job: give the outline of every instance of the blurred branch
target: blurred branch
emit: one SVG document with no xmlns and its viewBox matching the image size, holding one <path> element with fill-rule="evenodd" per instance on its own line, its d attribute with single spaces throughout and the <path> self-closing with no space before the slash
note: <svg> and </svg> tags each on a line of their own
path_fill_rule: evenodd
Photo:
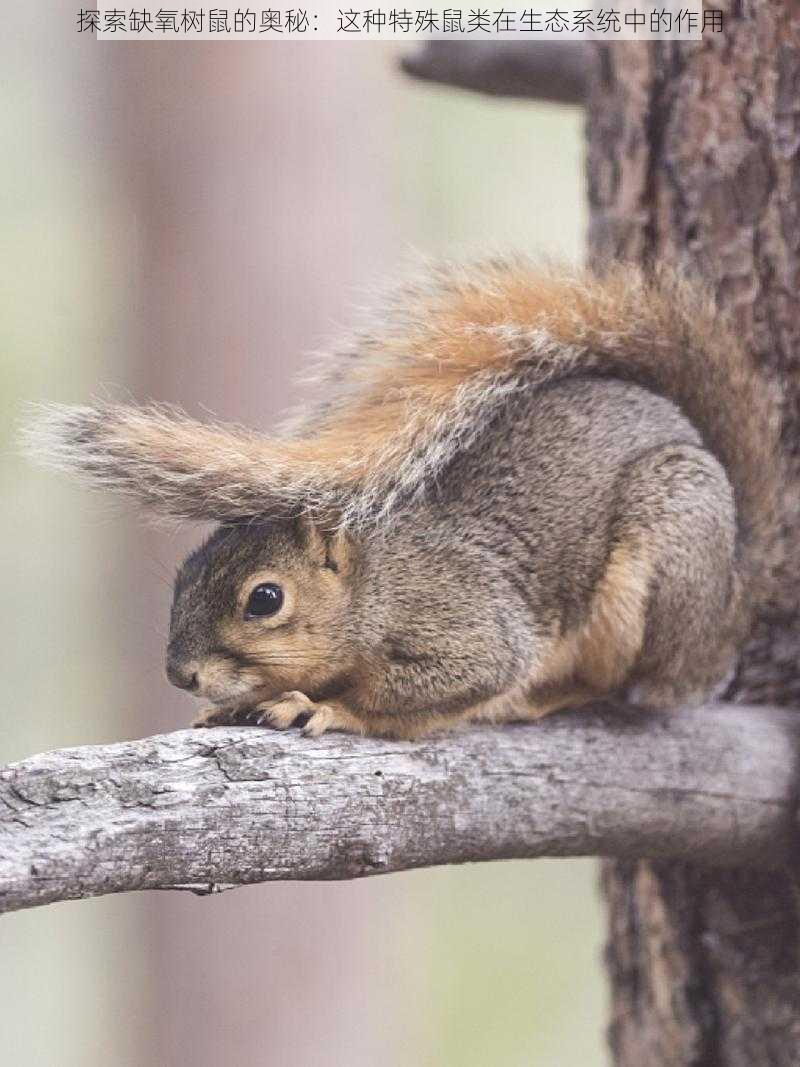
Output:
<svg viewBox="0 0 800 1067">
<path fill-rule="evenodd" d="M 626 709 L 594 709 L 561 713 L 535 725 L 476 728 L 415 744 L 332 735 L 316 741 L 245 727 L 185 731 L 106 746 L 65 749 L 33 757 L 0 771 L 0 911 L 127 890 L 185 888 L 201 892 L 278 879 L 344 879 L 438 864 L 520 857 L 594 855 L 683 857 L 710 864 L 777 866 L 790 863 L 795 839 L 794 807 L 800 716 L 778 709 L 723 705 L 661 715 Z"/>
<path fill-rule="evenodd" d="M 538 99 L 561 103 L 580 104 L 584 101 L 590 66 L 595 60 L 595 53 L 588 44 L 576 43 L 467 41 L 459 42 L 430 41 L 420 45 L 401 59 L 401 67 L 407 73 L 420 79 L 495 95 Z"/>
</svg>

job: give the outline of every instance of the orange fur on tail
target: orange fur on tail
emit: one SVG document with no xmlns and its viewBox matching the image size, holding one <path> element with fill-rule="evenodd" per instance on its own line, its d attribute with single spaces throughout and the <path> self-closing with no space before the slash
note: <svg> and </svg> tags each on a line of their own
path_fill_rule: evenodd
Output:
<svg viewBox="0 0 800 1067">
<path fill-rule="evenodd" d="M 733 483 L 746 541 L 761 543 L 774 522 L 776 491 L 775 465 L 777 420 L 760 377 L 704 295 L 666 271 L 647 277 L 633 267 L 616 267 L 603 277 L 539 268 L 521 258 L 433 270 L 392 298 L 374 325 L 328 359 L 319 379 L 327 395 L 298 418 L 290 435 L 267 437 L 236 427 L 200 423 L 169 407 L 102 404 L 94 407 L 41 408 L 28 430 L 28 450 L 42 460 L 74 471 L 99 486 L 135 496 L 155 511 L 184 518 L 225 520 L 283 511 L 325 511 L 350 526 L 375 519 L 423 491 L 458 452 L 482 433 L 502 405 L 551 381 L 580 376 L 607 376 L 633 381 L 675 401 L 704 436 L 708 448 L 718 456 Z"/>
</svg>

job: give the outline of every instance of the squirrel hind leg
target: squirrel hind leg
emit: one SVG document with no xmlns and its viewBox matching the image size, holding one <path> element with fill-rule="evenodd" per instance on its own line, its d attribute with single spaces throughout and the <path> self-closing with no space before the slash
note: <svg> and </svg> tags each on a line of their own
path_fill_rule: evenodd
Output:
<svg viewBox="0 0 800 1067">
<path fill-rule="evenodd" d="M 624 475 L 607 560 L 579 628 L 552 638 L 527 685 L 531 719 L 565 706 L 622 693 L 633 703 L 662 708 L 700 703 L 729 680 L 737 636 L 742 631 L 740 581 L 735 569 L 736 522 L 731 487 L 723 470 L 711 454 L 691 443 L 660 446 L 631 463 Z"/>
<path fill-rule="evenodd" d="M 579 683 L 568 681 L 563 683 L 539 688 L 519 687 L 473 707 L 463 717 L 465 721 L 487 721 L 495 723 L 534 721 L 542 718 L 556 711 L 568 708 L 577 708 L 596 699 L 597 694 Z"/>
<path fill-rule="evenodd" d="M 740 579 L 735 567 L 736 515 L 731 486 L 722 467 L 710 453 L 694 445 L 678 444 L 659 448 L 634 462 L 626 482 L 622 510 L 622 536 L 645 545 L 651 569 L 641 650 L 627 680 L 627 696 L 633 703 L 660 708 L 699 704 L 729 684 L 736 647 L 743 628 L 743 602 Z"/>
</svg>

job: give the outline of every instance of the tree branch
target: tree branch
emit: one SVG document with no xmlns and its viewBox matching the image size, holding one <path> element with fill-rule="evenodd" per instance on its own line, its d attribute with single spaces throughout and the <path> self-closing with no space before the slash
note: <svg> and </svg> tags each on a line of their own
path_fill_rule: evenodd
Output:
<svg viewBox="0 0 800 1067">
<path fill-rule="evenodd" d="M 518 857 L 588 855 L 685 857 L 710 864 L 780 866 L 791 861 L 795 841 L 794 808 L 800 715 L 778 709 L 720 706 L 660 715 L 628 709 L 595 709 L 562 713 L 532 725 L 476 728 L 415 744 L 331 735 L 316 741 L 247 727 L 186 731 L 105 746 L 66 749 L 33 757 L 0 771 L 0 911 L 133 889 L 184 888 L 207 892 L 242 884 L 281 879 L 341 879 L 439 864 Z"/>
<path fill-rule="evenodd" d="M 401 67 L 404 72 L 420 79 L 498 96 L 540 99 L 559 103 L 580 104 L 584 102 L 590 69 L 596 58 L 594 50 L 588 44 L 580 43 L 469 41 L 431 41 L 420 44 L 401 59 Z"/>
</svg>

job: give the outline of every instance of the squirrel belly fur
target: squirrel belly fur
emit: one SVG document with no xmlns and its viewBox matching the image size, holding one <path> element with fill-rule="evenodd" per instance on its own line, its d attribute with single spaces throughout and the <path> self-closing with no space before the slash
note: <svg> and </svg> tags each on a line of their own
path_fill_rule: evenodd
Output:
<svg viewBox="0 0 800 1067">
<path fill-rule="evenodd" d="M 410 738 L 468 719 L 521 720 L 609 695 L 660 708 L 701 701 L 726 681 L 766 587 L 765 559 L 777 525 L 778 419 L 766 381 L 702 289 L 669 271 L 616 266 L 599 276 L 537 267 L 521 257 L 433 269 L 389 298 L 368 327 L 326 358 L 319 373 L 320 396 L 274 436 L 193 420 L 177 409 L 155 405 L 43 406 L 26 429 L 27 448 L 36 458 L 78 474 L 96 486 L 131 496 L 159 515 L 220 522 L 219 528 L 181 565 L 175 586 L 167 667 L 170 680 L 212 703 L 198 724 L 251 720 L 282 729 L 300 721 L 308 735 L 332 729 Z"/>
</svg>

